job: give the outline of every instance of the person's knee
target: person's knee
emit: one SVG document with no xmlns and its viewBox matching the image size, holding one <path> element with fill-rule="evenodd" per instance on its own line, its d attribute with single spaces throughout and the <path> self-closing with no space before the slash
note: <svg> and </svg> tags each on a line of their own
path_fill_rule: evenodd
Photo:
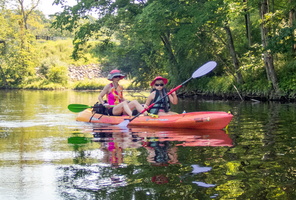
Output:
<svg viewBox="0 0 296 200">
<path fill-rule="evenodd" d="M 139 104 L 137 100 L 133 100 L 129 103 L 133 105 L 138 105 Z"/>
</svg>

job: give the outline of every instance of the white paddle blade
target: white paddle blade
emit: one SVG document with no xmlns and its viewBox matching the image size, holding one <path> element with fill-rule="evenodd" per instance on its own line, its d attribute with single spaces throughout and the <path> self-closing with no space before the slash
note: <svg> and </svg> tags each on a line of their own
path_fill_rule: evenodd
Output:
<svg viewBox="0 0 296 200">
<path fill-rule="evenodd" d="M 127 127 L 128 123 L 129 125 L 130 120 L 128 119 L 123 120 L 120 124 L 119 124 L 116 126 L 123 127 Z"/>
<path fill-rule="evenodd" d="M 200 77 L 212 71 L 217 65 L 218 64 L 214 61 L 210 61 L 206 63 L 199 68 L 192 74 L 192 78 L 195 78 Z"/>
</svg>

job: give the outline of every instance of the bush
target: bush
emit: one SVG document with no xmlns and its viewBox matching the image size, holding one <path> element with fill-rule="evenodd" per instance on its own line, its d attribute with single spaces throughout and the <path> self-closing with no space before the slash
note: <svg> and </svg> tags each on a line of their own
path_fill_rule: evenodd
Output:
<svg viewBox="0 0 296 200">
<path fill-rule="evenodd" d="M 280 89 L 289 95 L 295 96 L 296 84 L 296 61 L 289 63 L 283 67 L 281 69 L 279 72 L 279 85 Z"/>
<path fill-rule="evenodd" d="M 92 79 L 94 80 L 86 79 L 81 81 L 73 82 L 71 88 L 72 88 L 76 90 L 98 90 L 96 89 L 102 90 L 107 84 L 111 83 L 110 81 L 105 78 L 100 78 L 96 79 Z M 120 81 L 120 86 L 121 84 L 124 88 L 125 89 L 129 89 L 132 81 L 124 79 Z"/>
<path fill-rule="evenodd" d="M 49 82 L 61 84 L 61 85 L 66 86 L 68 82 L 68 68 L 64 66 L 51 66 L 48 71 L 48 80 Z"/>
<path fill-rule="evenodd" d="M 43 80 L 36 81 L 26 85 L 24 88 L 25 89 L 33 89 L 50 90 L 65 89 L 67 88 L 63 85 L 62 84 L 49 82 L 49 81 L 45 79 Z"/>
</svg>

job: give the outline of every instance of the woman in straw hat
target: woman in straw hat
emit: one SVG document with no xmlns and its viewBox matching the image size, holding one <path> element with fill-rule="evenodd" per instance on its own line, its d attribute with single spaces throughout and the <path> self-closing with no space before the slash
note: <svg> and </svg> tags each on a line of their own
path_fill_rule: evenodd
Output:
<svg viewBox="0 0 296 200">
<path fill-rule="evenodd" d="M 106 95 L 108 103 L 109 104 L 105 106 L 109 109 L 108 110 L 109 115 L 113 115 L 116 116 L 120 115 L 125 114 L 132 116 L 132 111 L 136 108 L 138 112 L 142 112 L 144 109 L 142 105 L 136 100 L 131 101 L 129 102 L 124 99 L 123 94 L 123 88 L 120 84 L 119 86 L 119 81 L 125 77 L 119 70 L 115 69 L 116 70 L 113 70 L 108 74 L 107 79 L 112 82 L 111 83 L 106 85 L 99 95 L 98 99 L 101 104 L 104 104 L 103 97 Z"/>
<path fill-rule="evenodd" d="M 144 106 L 146 108 L 151 104 L 157 101 L 159 101 L 159 102 L 154 105 L 149 111 L 149 113 L 153 114 L 162 115 L 166 115 L 177 114 L 177 113 L 170 111 L 170 103 L 175 104 L 179 103 L 178 102 L 178 98 L 176 94 L 176 92 L 174 92 L 166 97 L 164 98 L 163 98 L 167 93 L 165 86 L 169 80 L 160 76 L 157 76 L 150 84 L 153 88 L 153 89 L 151 93 L 148 97 Z M 161 101 L 158 100 L 162 99 Z"/>
</svg>

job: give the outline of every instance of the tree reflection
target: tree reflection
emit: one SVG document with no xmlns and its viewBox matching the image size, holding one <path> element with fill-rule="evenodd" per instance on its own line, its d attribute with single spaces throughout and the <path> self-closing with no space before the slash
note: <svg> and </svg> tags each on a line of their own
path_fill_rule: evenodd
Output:
<svg viewBox="0 0 296 200">
<path fill-rule="evenodd" d="M 236 118 L 233 127 L 239 127 L 240 132 L 227 134 L 223 131 L 215 131 L 205 130 L 185 132 L 181 130 L 134 128 L 126 130 L 119 130 L 111 128 L 103 128 L 93 127 L 85 132 L 93 135 L 91 141 L 77 146 L 73 145 L 75 152 L 81 152 L 75 158 L 76 165 L 61 168 L 60 183 L 60 193 L 64 195 L 66 199 L 76 198 L 95 199 L 219 199 L 276 199 L 280 198 L 284 200 L 295 199 L 295 160 L 290 157 L 294 152 L 295 140 L 288 140 L 290 134 L 279 134 L 271 129 L 267 132 L 262 124 L 268 125 L 271 121 L 257 117 L 258 122 L 257 126 L 262 126 L 262 130 L 255 127 L 256 123 L 246 125 L 236 126 Z M 272 138 L 267 136 L 273 134 Z"/>
<path fill-rule="evenodd" d="M 208 199 L 217 196 L 217 192 L 213 188 L 217 181 L 214 179 L 207 179 L 209 173 L 213 167 L 200 166 L 193 163 L 199 162 L 195 155 L 201 155 L 202 146 L 218 145 L 223 152 L 228 150 L 228 146 L 231 146 L 231 140 L 225 132 L 220 130 L 214 131 L 205 130 L 188 134 L 188 130 L 185 132 L 180 131 L 163 129 L 159 130 L 151 129 L 130 129 L 126 131 L 103 128 L 95 128 L 88 132 L 93 134 L 93 138 L 90 143 L 81 142 L 81 144 L 74 146 L 75 151 L 84 152 L 91 143 L 98 143 L 100 154 L 96 162 L 87 163 L 83 162 L 72 166 L 60 168 L 61 174 L 59 179 L 61 194 L 67 199 L 75 198 L 94 199 L 185 199 Z M 86 161 L 91 153 L 81 153 L 76 156 L 84 156 Z M 216 160 L 214 153 L 210 157 L 218 162 L 216 164 L 221 164 L 225 161 L 220 160 Z M 201 149 L 197 148 L 192 145 L 199 145 Z M 198 140 L 203 141 L 198 144 Z M 189 155 L 184 158 L 184 154 Z M 181 154 L 181 160 L 178 158 Z M 226 147 L 223 147 L 223 142 Z"/>
</svg>

